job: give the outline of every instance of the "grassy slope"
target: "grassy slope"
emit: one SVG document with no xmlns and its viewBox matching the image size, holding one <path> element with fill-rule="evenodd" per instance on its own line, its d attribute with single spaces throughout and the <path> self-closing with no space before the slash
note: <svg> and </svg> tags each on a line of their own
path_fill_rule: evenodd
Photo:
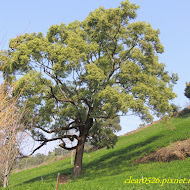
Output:
<svg viewBox="0 0 190 190">
<path fill-rule="evenodd" d="M 170 131 L 161 122 L 150 127 L 144 129 L 134 134 L 128 136 L 124 136 L 120 138 L 114 149 L 108 150 L 104 149 L 86 154 L 84 154 L 84 174 L 79 178 L 62 185 L 61 185 L 59 189 L 70 189 L 87 190 L 91 189 L 96 190 L 100 189 L 104 190 L 121 189 L 137 190 L 144 189 L 167 189 L 169 190 L 190 189 L 190 184 L 180 183 L 162 185 L 157 183 L 146 184 L 136 183 L 125 184 L 124 181 L 132 176 L 133 179 L 139 179 L 143 177 L 150 177 L 160 178 L 182 179 L 185 178 L 190 179 L 190 157 L 184 161 L 175 161 L 168 163 L 156 163 L 158 162 L 143 164 L 139 164 L 133 165 L 132 162 L 137 158 L 156 150 L 157 148 L 166 146 L 171 143 L 180 140 L 190 138 L 190 114 L 182 117 L 172 119 L 172 127 L 176 128 Z M 29 190 L 35 189 L 46 190 L 55 189 L 57 173 L 61 173 L 61 175 L 70 174 L 72 173 L 72 168 L 69 157 L 67 159 L 36 168 L 35 168 L 11 175 L 9 189 L 19 190 L 17 189 Z M 43 180 L 40 179 L 42 175 Z"/>
</svg>

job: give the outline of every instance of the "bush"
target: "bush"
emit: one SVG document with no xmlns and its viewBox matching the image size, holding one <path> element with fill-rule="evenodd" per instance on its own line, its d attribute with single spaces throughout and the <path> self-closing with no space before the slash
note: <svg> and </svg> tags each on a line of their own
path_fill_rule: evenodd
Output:
<svg viewBox="0 0 190 190">
<path fill-rule="evenodd" d="M 184 95 L 188 98 L 190 99 L 190 82 L 185 84 L 187 85 L 186 86 Z"/>
<path fill-rule="evenodd" d="M 180 110 L 179 116 L 182 116 L 187 114 L 190 113 L 190 106 L 189 106 L 185 108 L 181 111 Z"/>
</svg>

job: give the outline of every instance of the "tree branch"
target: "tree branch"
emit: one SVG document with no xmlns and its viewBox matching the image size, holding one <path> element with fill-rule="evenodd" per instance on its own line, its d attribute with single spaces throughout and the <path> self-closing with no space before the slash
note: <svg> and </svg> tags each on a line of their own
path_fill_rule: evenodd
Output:
<svg viewBox="0 0 190 190">
<path fill-rule="evenodd" d="M 63 140 L 62 142 L 64 143 L 59 144 L 60 147 L 67 150 L 72 150 L 76 149 L 77 146 L 71 147 L 66 147 L 66 144 Z"/>
<path fill-rule="evenodd" d="M 51 139 L 45 139 L 47 138 L 36 140 L 34 141 L 43 142 L 47 142 L 45 143 L 57 140 L 62 140 L 63 138 L 67 138 L 72 141 L 74 141 L 74 139 L 77 139 L 78 141 L 78 136 L 76 135 L 61 135 L 60 137 L 56 137 Z"/>
<path fill-rule="evenodd" d="M 26 158 L 31 156 L 32 155 L 39 149 L 47 143 L 45 142 L 42 143 L 42 144 L 32 151 L 32 153 L 28 156 L 22 156 L 22 158 Z"/>
<path fill-rule="evenodd" d="M 36 148 L 35 148 L 29 156 L 21 156 L 24 158 L 30 157 L 32 155 L 43 146 L 46 145 L 47 142 L 49 142 L 57 140 L 61 140 L 63 143 L 59 145 L 61 147 L 67 150 L 72 150 L 76 148 L 76 145 L 75 147 L 67 148 L 65 142 L 64 143 L 63 138 L 67 138 L 71 141 L 75 141 L 73 140 L 76 139 L 78 140 L 78 136 L 76 135 L 63 135 L 60 137 L 53 138 L 51 139 L 46 139 L 36 140 L 34 141 L 42 142 L 42 144 L 41 144 Z"/>
<path fill-rule="evenodd" d="M 120 68 L 120 67 L 119 65 L 116 69 L 115 66 L 116 62 L 114 61 L 112 69 L 109 75 L 109 80 L 111 77 L 114 73 L 114 72 Z M 137 44 L 135 43 L 124 55 L 120 58 L 120 62 L 118 63 L 121 63 L 123 58 L 126 57 Z M 114 55 L 112 54 L 113 59 L 114 59 Z"/>
<path fill-rule="evenodd" d="M 131 47 L 120 59 L 120 64 L 123 60 L 122 59 L 128 55 L 131 51 L 137 44 L 137 43 L 138 42 L 134 43 Z"/>
<path fill-rule="evenodd" d="M 57 129 L 50 130 L 50 131 L 43 128 L 39 126 L 38 127 L 34 127 L 40 129 L 49 134 L 56 132 L 63 131 L 61 130 L 66 130 L 77 129 L 77 126 L 67 127 L 61 127 Z"/>
<path fill-rule="evenodd" d="M 53 91 L 52 85 L 51 87 L 49 84 L 47 84 L 42 80 L 43 83 L 50 88 L 51 93 L 52 97 L 53 97 L 58 101 L 65 102 L 69 102 L 75 105 L 75 102 L 72 100 L 65 98 L 67 99 L 61 99 L 57 97 Z"/>
</svg>

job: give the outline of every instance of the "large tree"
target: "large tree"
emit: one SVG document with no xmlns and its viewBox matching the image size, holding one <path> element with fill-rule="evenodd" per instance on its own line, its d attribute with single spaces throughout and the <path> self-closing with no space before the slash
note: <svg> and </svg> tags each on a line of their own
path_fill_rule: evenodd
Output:
<svg viewBox="0 0 190 190">
<path fill-rule="evenodd" d="M 92 138 L 95 142 L 102 139 L 109 141 L 111 138 L 111 147 L 116 142 L 115 137 L 112 138 L 114 130 L 119 128 L 118 120 L 120 115 L 126 115 L 132 112 L 137 115 L 142 119 L 148 122 L 152 120 L 152 115 L 160 116 L 171 111 L 169 100 L 174 99 L 176 95 L 172 92 L 172 88 L 177 79 L 175 74 L 170 75 L 165 69 L 165 65 L 158 60 L 158 55 L 164 52 L 164 48 L 159 39 L 159 30 L 154 30 L 151 25 L 144 22 L 132 22 L 136 17 L 136 11 L 139 7 L 134 4 L 131 4 L 126 0 L 117 8 L 105 9 L 101 7 L 90 13 L 88 17 L 82 22 L 76 21 L 69 24 L 52 25 L 49 29 L 46 36 L 41 33 L 35 33 L 22 35 L 15 39 L 11 39 L 9 45 L 10 49 L 1 53 L 1 67 L 4 72 L 4 76 L 12 80 L 14 75 L 19 75 L 16 81 L 16 86 L 13 93 L 17 94 L 22 88 L 22 102 L 26 103 L 31 112 L 27 115 L 28 119 L 33 118 L 32 122 L 28 126 L 31 130 L 33 135 L 37 141 L 41 141 L 40 147 L 51 141 L 58 140 L 62 141 L 61 147 L 69 150 L 76 149 L 76 153 L 73 174 L 74 178 L 82 173 L 82 160 L 85 141 Z M 47 138 L 44 132 L 54 134 L 53 138 Z M 77 142 L 71 147 L 67 144 L 68 140 Z M 100 134 L 106 134 L 105 137 Z"/>
</svg>

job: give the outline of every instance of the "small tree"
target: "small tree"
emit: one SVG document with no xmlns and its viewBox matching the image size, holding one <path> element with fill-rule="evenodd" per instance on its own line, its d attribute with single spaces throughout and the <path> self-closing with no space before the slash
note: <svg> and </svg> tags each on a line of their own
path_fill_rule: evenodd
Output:
<svg viewBox="0 0 190 190">
<path fill-rule="evenodd" d="M 3 187 L 7 187 L 8 186 L 9 176 L 14 164 L 16 159 L 20 154 L 20 147 L 19 147 L 23 138 L 24 137 L 22 132 L 23 130 L 23 126 L 20 122 L 21 116 L 22 115 L 19 111 L 17 105 L 16 107 L 17 102 L 17 98 L 11 98 L 11 93 L 12 91 L 10 87 L 4 84 L 3 83 L 0 87 L 0 180 L 3 185 Z"/>
<path fill-rule="evenodd" d="M 184 93 L 186 97 L 190 99 L 190 82 L 188 83 L 186 83 L 185 93 Z"/>
<path fill-rule="evenodd" d="M 18 93 L 20 88 L 24 88 L 22 95 L 22 99 L 23 103 L 27 101 L 27 106 L 30 110 L 30 114 L 27 114 L 27 119 L 35 118 L 29 123 L 33 129 L 31 132 L 35 140 L 40 141 L 41 145 L 32 152 L 37 150 L 48 142 L 56 140 L 62 140 L 60 147 L 69 150 L 76 149 L 75 159 L 73 173 L 73 177 L 79 176 L 82 172 L 82 162 L 84 147 L 87 137 L 96 143 L 102 139 L 107 146 L 111 142 L 111 147 L 115 144 L 116 140 L 113 134 L 115 130 L 115 123 L 107 120 L 118 120 L 120 115 L 126 115 L 130 111 L 149 123 L 153 118 L 151 114 L 155 114 L 161 116 L 166 113 L 170 113 L 171 109 L 169 102 L 177 96 L 172 91 L 173 84 L 178 80 L 175 74 L 169 75 L 163 63 L 159 63 L 158 54 L 165 51 L 159 39 L 159 30 L 152 29 L 151 25 L 144 22 L 132 22 L 136 17 L 136 11 L 139 7 L 134 4 L 130 4 L 128 0 L 122 2 L 120 6 L 114 9 L 105 9 L 101 7 L 90 13 L 88 17 L 82 22 L 76 21 L 67 25 L 63 24 L 51 26 L 46 36 L 41 33 L 26 34 L 14 39 L 11 39 L 9 45 L 10 49 L 1 53 L 1 69 L 4 70 L 4 77 L 8 76 L 12 80 L 14 75 L 19 74 L 21 77 L 17 80 L 14 94 Z M 51 139 L 46 137 L 45 133 L 54 134 Z M 71 148 L 67 143 L 69 141 L 74 143 Z"/>
</svg>

